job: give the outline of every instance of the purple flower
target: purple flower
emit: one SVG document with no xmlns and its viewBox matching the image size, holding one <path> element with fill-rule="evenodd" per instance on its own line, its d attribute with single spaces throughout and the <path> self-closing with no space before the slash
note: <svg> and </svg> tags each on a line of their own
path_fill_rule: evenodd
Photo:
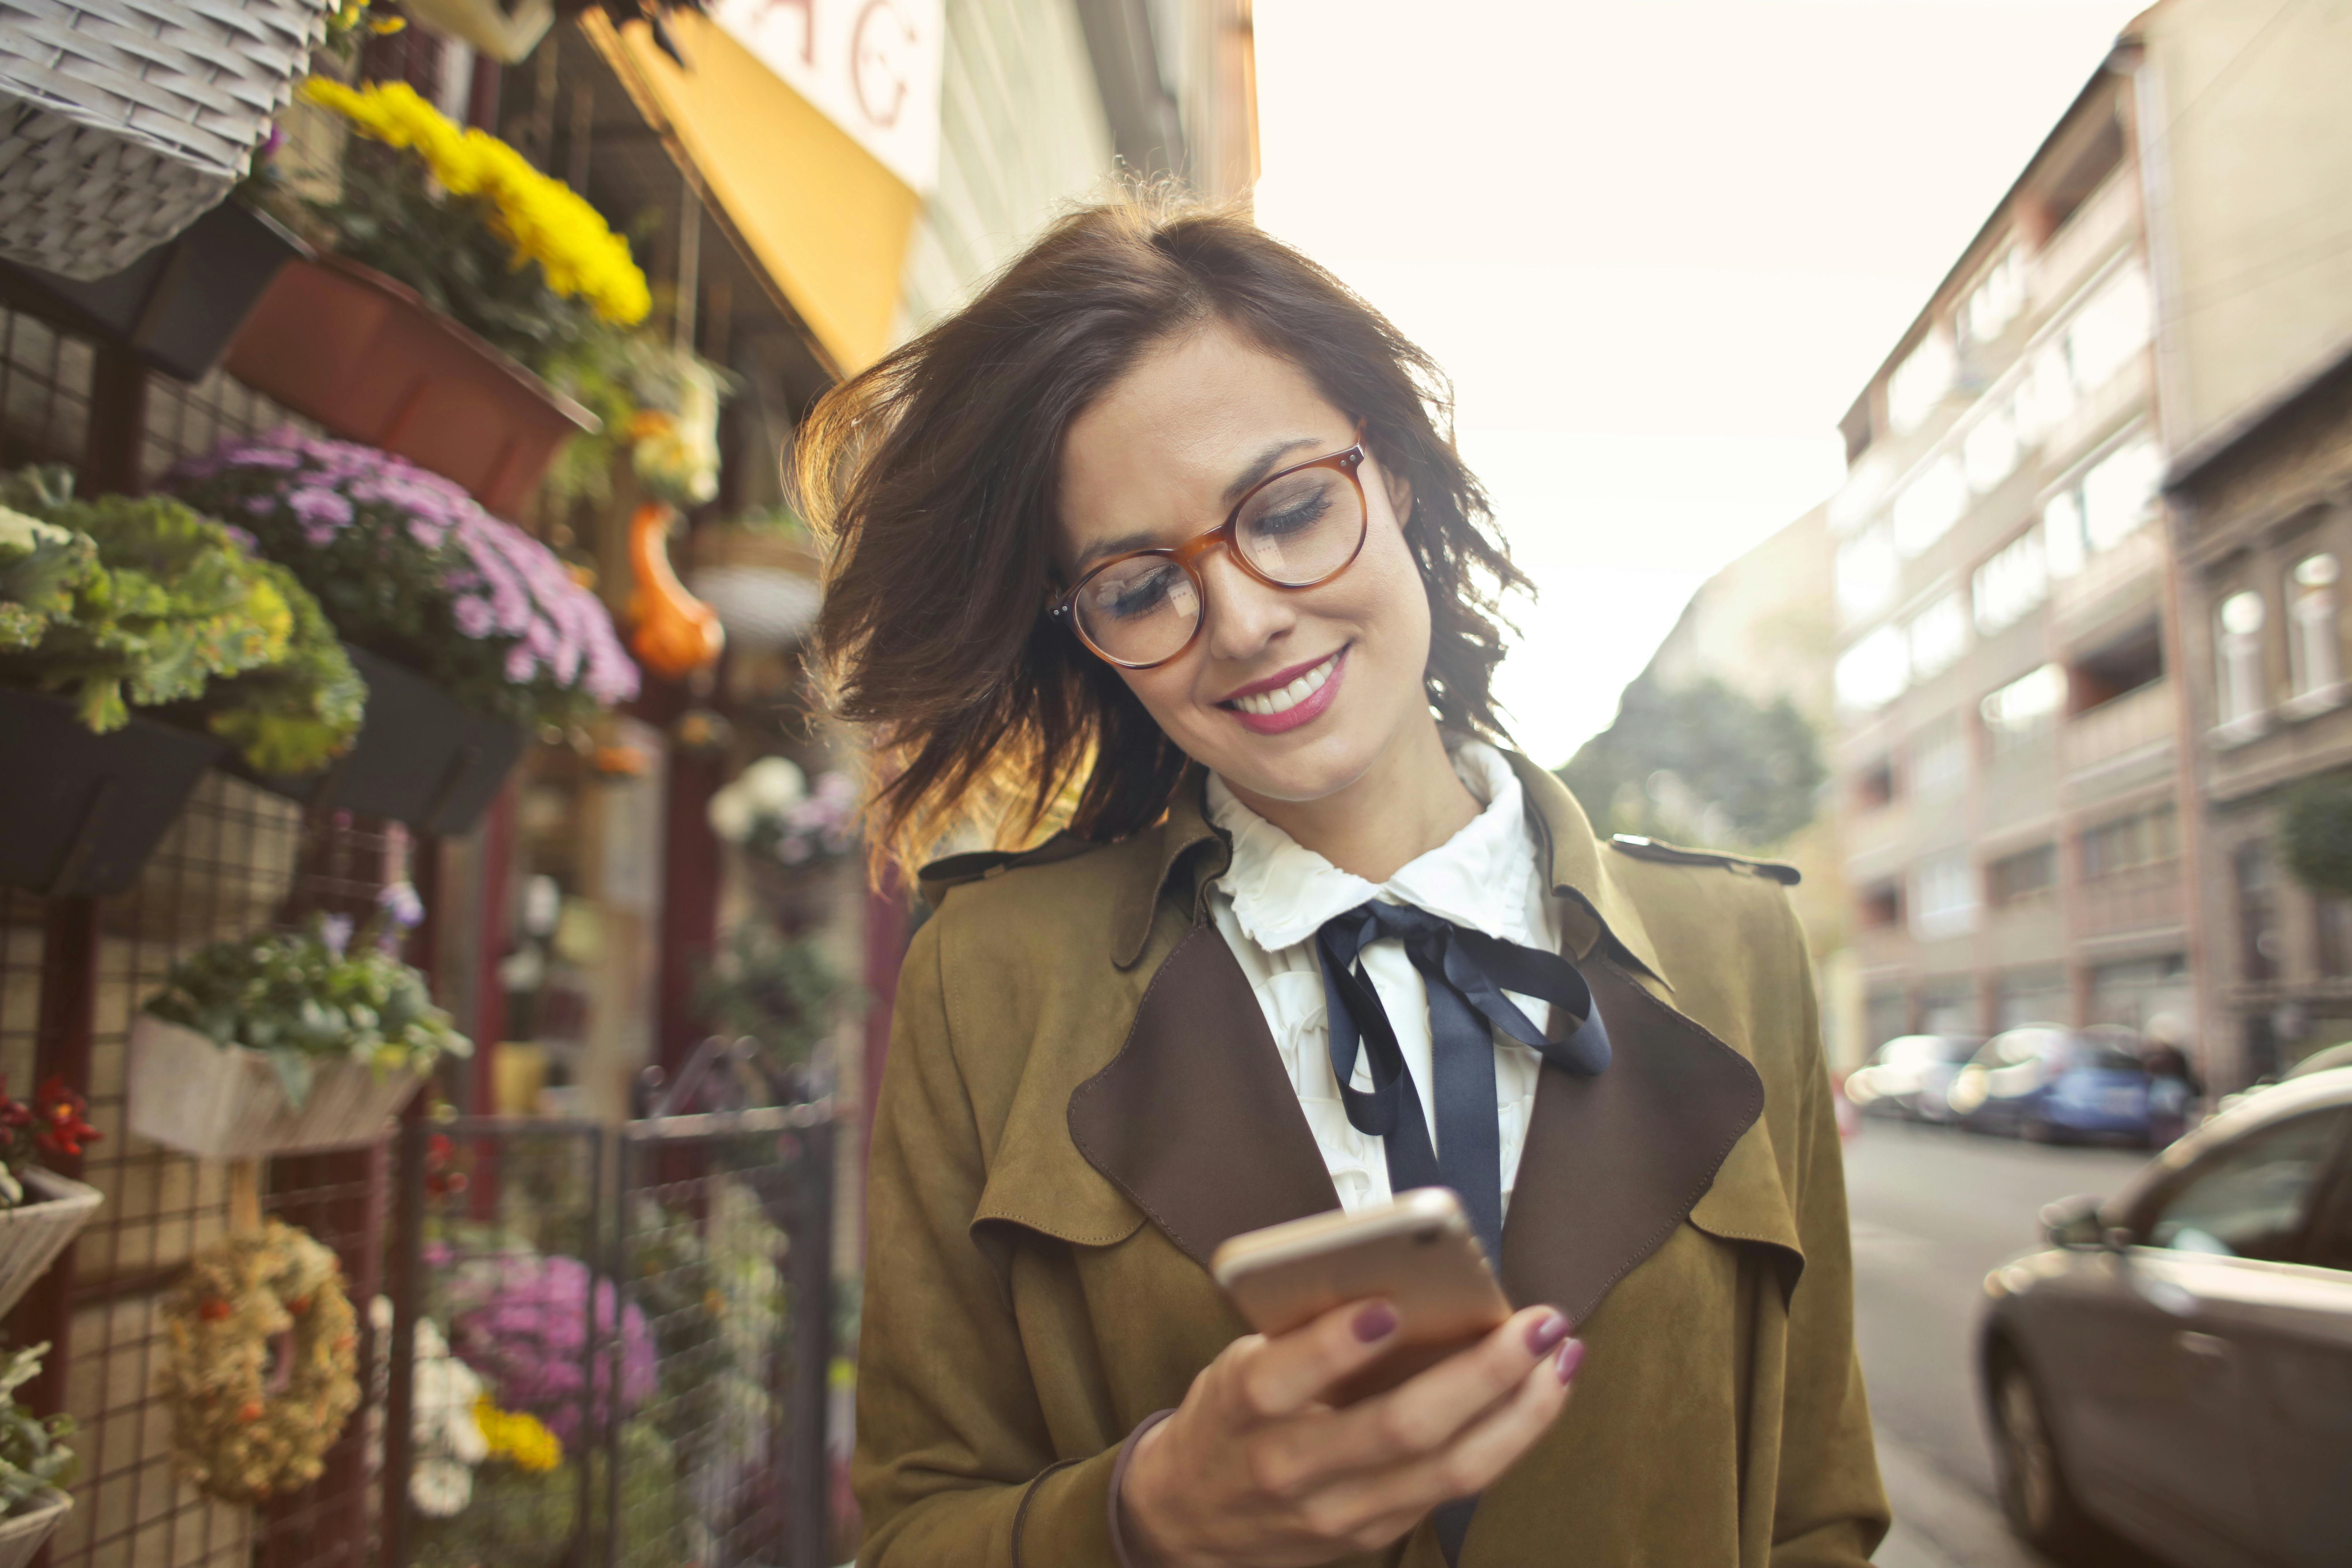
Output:
<svg viewBox="0 0 2352 1568">
<path fill-rule="evenodd" d="M 494 629 L 495 618 L 488 602 L 480 597 L 468 595 L 456 599 L 452 611 L 453 618 L 459 631 L 468 637 L 478 639 L 487 636 Z"/>
<path fill-rule="evenodd" d="M 341 525 L 351 523 L 353 516 L 352 504 L 346 497 L 331 489 L 308 485 L 291 490 L 286 497 L 287 508 L 306 523 Z"/>
<path fill-rule="evenodd" d="M 378 894 L 376 903 L 390 923 L 403 930 L 412 929 L 423 921 L 425 910 L 421 899 L 412 883 L 403 881 L 387 884 Z"/>
<path fill-rule="evenodd" d="M 656 1385 L 655 1344 L 641 1310 L 632 1303 L 616 1315 L 620 1346 L 619 1411 L 614 1411 L 611 1356 L 603 1352 L 616 1333 L 615 1292 L 610 1279 L 593 1280 L 593 1312 L 600 1348 L 592 1371 L 587 1349 L 592 1279 L 587 1266 L 576 1258 L 518 1252 L 479 1258 L 462 1266 L 452 1282 L 452 1349 L 488 1384 L 499 1405 L 539 1416 L 569 1448 L 579 1436 L 583 1391 L 589 1394 L 593 1424 L 600 1426 L 614 1414 L 625 1416 L 651 1397 Z"/>
<path fill-rule="evenodd" d="M 348 915 L 333 914 L 321 917 L 320 933 L 322 942 L 331 952 L 340 959 L 344 954 L 353 931 L 354 921 Z"/>
<path fill-rule="evenodd" d="M 504 664 L 505 677 L 511 683 L 520 685 L 530 682 L 537 673 L 538 664 L 526 646 L 518 644 L 509 649 Z"/>
</svg>

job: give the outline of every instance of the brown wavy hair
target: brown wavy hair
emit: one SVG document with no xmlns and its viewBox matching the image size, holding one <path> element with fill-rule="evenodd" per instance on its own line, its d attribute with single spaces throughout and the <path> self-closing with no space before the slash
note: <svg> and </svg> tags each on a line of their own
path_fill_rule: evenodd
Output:
<svg viewBox="0 0 2352 1568">
<path fill-rule="evenodd" d="M 1163 813 L 1186 761 L 1118 675 L 1046 614 L 1057 575 L 1050 556 L 1063 443 L 1074 419 L 1153 346 L 1214 319 L 1303 369 L 1334 406 L 1365 424 L 1365 443 L 1384 468 L 1411 480 L 1413 504 L 1403 531 L 1425 585 L 1433 622 L 1426 693 L 1442 723 L 1502 739 L 1490 679 L 1504 652 L 1501 595 L 1532 588 L 1494 529 L 1486 495 L 1453 447 L 1450 384 L 1431 358 L 1328 271 L 1235 214 L 1139 195 L 1070 212 L 960 310 L 825 395 L 799 431 L 794 470 L 801 507 L 830 552 L 825 600 L 815 635 L 817 668 L 835 716 L 866 729 L 878 768 L 866 831 L 879 860 L 910 867 L 948 835 L 977 825 L 1003 845 L 1028 843 L 1050 818 L 1091 839 L 1114 840 L 1152 825 Z"/>
</svg>

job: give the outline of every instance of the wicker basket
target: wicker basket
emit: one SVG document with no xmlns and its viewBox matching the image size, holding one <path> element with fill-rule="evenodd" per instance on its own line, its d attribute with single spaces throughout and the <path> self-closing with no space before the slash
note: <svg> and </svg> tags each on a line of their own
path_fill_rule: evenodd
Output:
<svg viewBox="0 0 2352 1568">
<path fill-rule="evenodd" d="M 0 257 L 82 280 L 111 275 L 187 228 L 237 182 L 325 33 L 324 0 L 0 0 Z"/>
<path fill-rule="evenodd" d="M 26 1568 L 71 1510 L 72 1500 L 65 1492 L 52 1489 L 36 1496 L 32 1508 L 0 1521 L 0 1568 Z"/>
<path fill-rule="evenodd" d="M 29 1201 L 0 1213 L 0 1314 L 5 1314 L 50 1267 L 85 1226 L 103 1200 L 99 1190 L 43 1170 L 28 1169 L 22 1173 Z"/>
<path fill-rule="evenodd" d="M 309 1095 L 299 1110 L 289 1105 L 267 1054 L 245 1048 L 224 1048 L 201 1034 L 142 1012 L 131 1029 L 128 1081 L 130 1126 L 133 1132 L 167 1147 L 204 1158 L 253 1158 L 378 1143 L 389 1134 L 393 1118 L 414 1092 L 419 1079 L 407 1071 L 379 1075 L 364 1065 L 346 1060 L 320 1060 Z"/>
</svg>

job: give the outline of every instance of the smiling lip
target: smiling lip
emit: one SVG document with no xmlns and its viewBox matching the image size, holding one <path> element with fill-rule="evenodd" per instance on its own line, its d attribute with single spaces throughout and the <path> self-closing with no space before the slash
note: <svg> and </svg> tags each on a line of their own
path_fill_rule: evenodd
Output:
<svg viewBox="0 0 2352 1568">
<path fill-rule="evenodd" d="M 1299 728 L 1323 714 L 1334 702 L 1344 672 L 1348 645 L 1334 653 L 1244 687 L 1218 704 L 1246 728 L 1262 734 L 1278 733 Z M 1276 695 L 1328 666 L 1318 685 L 1279 711 L 1252 712 L 1238 705 L 1242 698 Z"/>
</svg>

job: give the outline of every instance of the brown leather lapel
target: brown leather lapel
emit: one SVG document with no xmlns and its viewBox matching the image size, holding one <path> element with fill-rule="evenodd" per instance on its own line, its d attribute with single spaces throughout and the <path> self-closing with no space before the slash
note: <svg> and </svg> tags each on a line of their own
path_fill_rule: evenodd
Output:
<svg viewBox="0 0 2352 1568">
<path fill-rule="evenodd" d="M 1664 1244 L 1708 1189 L 1733 1146 L 1763 1110 L 1764 1087 L 1753 1066 L 1702 1026 L 1662 1003 L 1627 975 L 1615 960 L 1595 950 L 1580 964 L 1608 1027 L 1614 1055 L 1607 1070 L 1582 1079 L 1549 1066 L 1543 1069 L 1503 1237 L 1503 1282 L 1515 1305 L 1549 1302 L 1582 1323 L 1615 1283 Z"/>
<path fill-rule="evenodd" d="M 1242 1232 L 1339 1207 L 1338 1196 L 1247 979 L 1214 926 L 1197 922 L 1153 975 L 1119 1056 L 1070 1096 L 1067 1124 L 1077 1149 L 1184 1252 L 1205 1268 L 1218 1244 Z"/>
</svg>

